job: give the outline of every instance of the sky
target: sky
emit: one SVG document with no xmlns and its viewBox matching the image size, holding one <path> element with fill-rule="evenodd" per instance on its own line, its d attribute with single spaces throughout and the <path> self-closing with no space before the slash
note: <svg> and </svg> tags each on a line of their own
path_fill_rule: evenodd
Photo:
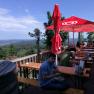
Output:
<svg viewBox="0 0 94 94">
<path fill-rule="evenodd" d="M 45 32 L 45 30 L 43 24 L 45 22 L 47 22 L 47 11 L 51 11 L 49 12 L 53 13 L 54 6 L 55 4 L 59 4 L 60 9 L 62 16 L 66 17 L 66 18 L 74 15 L 79 17 L 84 18 L 88 20 L 94 21 L 94 0 L 0 0 L 0 40 L 17 39 L 30 39 L 29 35 L 28 37 L 28 32 L 34 33 L 33 32 L 35 28 L 39 28 L 41 32 Z M 72 37 L 72 33 L 71 32 L 70 37 Z M 75 38 L 77 35 L 78 34 L 75 34 Z M 84 34 L 85 36 L 87 35 L 85 34 Z"/>
</svg>

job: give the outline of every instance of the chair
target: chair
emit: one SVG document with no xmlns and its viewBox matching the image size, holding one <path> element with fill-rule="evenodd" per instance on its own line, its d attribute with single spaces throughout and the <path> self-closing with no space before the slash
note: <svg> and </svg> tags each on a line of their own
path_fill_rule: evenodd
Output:
<svg viewBox="0 0 94 94">
<path fill-rule="evenodd" d="M 91 68 L 89 80 L 86 82 L 84 86 L 85 92 L 84 94 L 94 94 L 94 63 L 93 63 Z"/>
<path fill-rule="evenodd" d="M 67 52 L 66 52 L 60 55 L 60 63 L 58 63 L 62 66 L 69 66 L 70 54 Z"/>
</svg>

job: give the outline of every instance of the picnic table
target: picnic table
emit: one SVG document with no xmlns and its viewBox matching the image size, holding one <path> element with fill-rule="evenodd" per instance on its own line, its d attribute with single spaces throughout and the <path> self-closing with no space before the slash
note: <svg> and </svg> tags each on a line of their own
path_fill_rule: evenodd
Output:
<svg viewBox="0 0 94 94">
<path fill-rule="evenodd" d="M 33 62 L 29 63 L 21 64 L 20 67 L 25 69 L 29 69 L 33 70 L 38 71 L 41 65 L 41 63 L 38 63 Z M 73 67 L 69 67 L 61 66 L 57 66 L 57 67 L 59 71 L 59 72 L 70 75 L 77 75 L 75 72 L 75 68 Z M 84 72 L 83 76 L 88 77 L 90 75 L 86 74 L 85 73 L 85 72 L 87 68 L 85 68 L 83 74 Z"/>
<path fill-rule="evenodd" d="M 60 73 L 62 73 L 70 75 L 77 75 L 75 71 L 75 68 L 73 67 L 67 67 L 63 66 L 59 66 L 57 67 Z M 85 68 L 82 75 L 79 75 L 85 77 L 89 77 L 89 74 L 85 72 L 88 70 L 90 70 L 90 68 Z"/>
<path fill-rule="evenodd" d="M 34 70 L 39 70 L 41 63 L 29 62 L 28 64 L 28 62 L 24 64 L 20 64 L 20 67 L 27 68 L 36 69 Z"/>
<path fill-rule="evenodd" d="M 20 71 L 24 72 L 20 74 L 23 74 L 24 77 L 27 78 L 29 78 L 29 74 L 33 74 L 32 75 L 33 78 L 37 78 L 37 76 L 41 63 L 30 62 L 26 62 L 28 63 L 20 64 Z M 23 75 L 21 75 L 19 75 L 21 76 Z"/>
</svg>

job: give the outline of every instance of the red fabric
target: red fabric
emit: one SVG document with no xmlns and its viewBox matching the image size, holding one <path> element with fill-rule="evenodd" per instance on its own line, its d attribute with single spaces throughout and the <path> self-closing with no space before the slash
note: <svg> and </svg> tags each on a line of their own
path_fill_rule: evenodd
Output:
<svg viewBox="0 0 94 94">
<path fill-rule="evenodd" d="M 60 12 L 58 5 L 55 5 L 52 17 L 53 21 L 53 26 L 54 28 L 53 29 L 55 34 L 54 35 L 51 41 L 52 41 L 52 45 L 51 49 L 52 53 L 57 54 L 61 53 L 61 42 L 62 40 L 59 34 L 60 30 L 60 21 L 61 17 Z"/>
<path fill-rule="evenodd" d="M 81 25 L 90 24 L 94 24 L 94 22 L 83 19 L 75 16 L 72 16 L 63 20 L 62 21 L 62 26 L 75 25 Z"/>
<path fill-rule="evenodd" d="M 61 21 L 62 24 L 60 29 L 66 31 L 80 32 L 94 32 L 94 22 L 83 19 L 75 16 L 71 16 L 71 17 L 65 19 Z"/>
<path fill-rule="evenodd" d="M 62 40 L 59 34 L 55 34 L 52 39 L 51 42 L 52 40 L 52 48 L 51 49 L 52 53 L 57 54 L 61 53 L 61 44 L 62 46 L 61 42 Z"/>
<path fill-rule="evenodd" d="M 60 21 L 61 17 L 61 16 L 58 4 L 55 4 L 53 13 L 52 17 L 53 21 L 55 19 L 59 19 Z"/>
<path fill-rule="evenodd" d="M 59 29 L 61 30 L 64 30 L 66 32 L 94 32 L 94 25 L 92 24 L 88 24 L 86 25 L 82 25 L 70 26 L 63 26 Z"/>
</svg>

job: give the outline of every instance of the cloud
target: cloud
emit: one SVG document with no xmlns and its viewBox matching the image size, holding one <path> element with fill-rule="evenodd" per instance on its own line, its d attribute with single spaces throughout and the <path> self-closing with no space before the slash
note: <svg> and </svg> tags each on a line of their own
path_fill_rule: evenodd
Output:
<svg viewBox="0 0 94 94">
<path fill-rule="evenodd" d="M 1 8 L 0 9 L 0 32 L 3 31 L 13 32 L 17 31 L 22 32 L 27 32 L 28 30 L 28 32 L 33 30 L 35 28 L 41 28 L 42 24 L 42 23 L 38 21 L 33 17 L 31 15 L 27 16 L 16 17 L 16 16 L 11 15 L 11 11 L 7 9 Z M 26 8 L 25 12 L 29 12 L 28 8 L 27 10 Z"/>
<path fill-rule="evenodd" d="M 10 12 L 8 9 L 0 8 L 0 15 L 5 15 Z"/>
<path fill-rule="evenodd" d="M 25 9 L 25 12 L 28 13 L 29 13 L 29 9 Z"/>
</svg>

